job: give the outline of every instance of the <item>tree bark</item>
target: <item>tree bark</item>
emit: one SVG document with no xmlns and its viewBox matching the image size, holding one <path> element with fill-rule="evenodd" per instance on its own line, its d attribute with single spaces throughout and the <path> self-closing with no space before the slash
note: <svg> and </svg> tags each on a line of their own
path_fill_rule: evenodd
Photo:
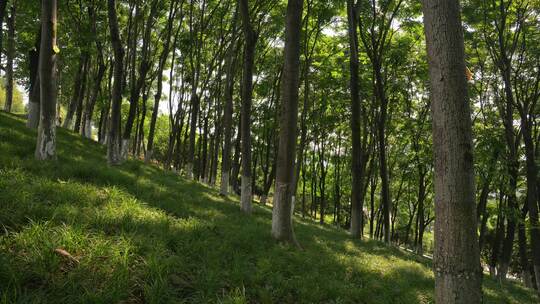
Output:
<svg viewBox="0 0 540 304">
<path fill-rule="evenodd" d="M 3 23 L 5 15 L 7 4 L 8 1 L 4 1 L 0 2 L 0 32 L 3 32 Z M 3 48 L 3 35 L 0 35 L 0 49 L 1 51 Z M 0 51 L 0 67 L 2 64 L 2 52 Z"/>
<path fill-rule="evenodd" d="M 6 68 L 6 79 L 5 94 L 6 92 L 4 107 L 5 112 L 11 112 L 12 108 L 13 101 L 14 81 L 14 71 L 15 43 L 15 22 L 16 10 L 15 1 L 13 1 L 10 8 L 10 15 L 7 21 L 7 27 L 8 31 L 7 36 L 8 40 L 7 41 L 6 53 L 7 57 Z"/>
<path fill-rule="evenodd" d="M 223 122 L 224 142 L 222 154 L 221 174 L 220 195 L 227 195 L 229 191 L 229 187 L 231 164 L 231 145 L 232 131 L 233 127 L 232 124 L 233 104 L 234 82 L 236 71 L 236 51 L 235 47 L 231 44 L 229 55 L 227 61 L 227 69 L 225 93 L 225 102 L 223 118 Z M 236 26 L 232 27 L 236 29 Z"/>
<path fill-rule="evenodd" d="M 29 92 L 28 115 L 26 127 L 33 129 L 37 129 L 39 124 L 40 116 L 40 95 L 39 72 L 39 54 L 41 35 L 41 26 L 40 26 L 35 45 L 29 52 Z"/>
<path fill-rule="evenodd" d="M 37 137 L 37 143 L 35 153 L 36 159 L 41 160 L 56 159 L 56 113 L 57 91 L 56 80 L 57 78 L 56 67 L 58 48 L 56 44 L 57 32 L 56 33 L 57 17 L 57 0 L 42 0 L 41 31 L 41 38 L 39 62 L 40 96 L 41 101 L 40 106 L 40 120 Z"/>
<path fill-rule="evenodd" d="M 281 86 L 281 110 L 278 153 L 277 160 L 275 191 L 273 202 L 272 227 L 272 236 L 276 239 L 283 242 L 296 243 L 292 222 L 292 216 L 294 208 L 292 200 L 294 185 L 294 162 L 296 148 L 297 132 L 298 96 L 299 78 L 300 34 L 303 5 L 303 0 L 289 0 L 287 8 L 285 34 L 284 62 Z"/>
<path fill-rule="evenodd" d="M 145 162 L 148 162 L 152 159 L 154 146 L 154 141 L 155 127 L 156 125 L 162 91 L 163 73 L 164 68 L 170 51 L 170 44 L 174 18 L 175 18 L 178 4 L 179 3 L 175 1 L 171 1 L 169 11 L 169 17 L 167 23 L 166 39 L 160 56 L 158 69 L 157 74 L 157 88 L 156 92 L 154 96 L 154 102 L 150 124 L 147 147 L 147 151 L 145 155 Z M 180 21 L 181 25 L 183 18 L 183 14 Z M 180 6 L 180 8 L 183 4 L 183 0 Z M 176 45 L 176 38 L 175 43 Z"/>
<path fill-rule="evenodd" d="M 121 144 L 120 138 L 121 136 L 121 114 L 122 92 L 123 70 L 123 63 L 124 51 L 121 44 L 117 17 L 115 0 L 108 0 L 108 14 L 110 34 L 114 53 L 114 82 L 112 91 L 111 112 L 111 117 L 109 123 L 109 134 L 107 140 L 107 155 L 109 165 L 117 165 L 122 162 L 121 151 L 120 152 Z"/>
<path fill-rule="evenodd" d="M 80 93 L 81 95 L 81 87 L 83 71 L 86 59 L 86 53 L 80 54 L 78 66 L 75 77 L 73 91 L 73 95 L 68 105 L 66 116 L 63 123 L 63 127 L 68 129 L 72 127 L 73 116 L 74 116 L 77 109 L 79 98 Z"/>
<path fill-rule="evenodd" d="M 146 76 L 150 68 L 149 49 L 152 28 L 154 23 L 154 17 L 156 16 L 158 8 L 158 0 L 151 1 L 151 7 L 149 15 L 145 25 L 144 32 L 140 66 L 139 67 L 139 75 L 135 82 L 133 78 L 132 81 L 129 104 L 130 103 L 128 115 L 122 137 L 121 150 L 122 158 L 127 159 L 132 131 L 140 94 L 146 80 Z M 135 69 L 135 65 L 130 68 Z M 131 47 L 137 47 L 135 45 Z M 135 73 L 131 76 L 133 77 Z"/>
<path fill-rule="evenodd" d="M 437 303 L 481 303 L 482 297 L 481 282 L 482 278 L 477 235 L 471 118 L 465 70 L 463 31 L 460 14 L 460 4 L 458 0 L 445 1 L 427 0 L 423 2 L 424 21 L 431 89 L 431 108 L 433 123 L 434 157 L 435 163 L 435 209 L 437 220 L 435 224 L 434 272 L 435 276 L 435 299 Z"/>
<path fill-rule="evenodd" d="M 351 199 L 351 218 L 350 233 L 353 238 L 362 238 L 361 234 L 363 223 L 363 199 L 362 182 L 364 173 L 362 163 L 362 149 L 360 137 L 360 128 L 361 124 L 360 119 L 361 111 L 360 106 L 359 83 L 359 61 L 358 54 L 357 11 L 353 0 L 347 0 L 347 7 L 349 43 L 350 65 L 350 80 L 351 102 L 351 117 L 352 157 L 351 174 L 352 172 Z"/>
<path fill-rule="evenodd" d="M 242 118 L 241 129 L 242 168 L 241 183 L 241 209 L 247 213 L 251 213 L 252 206 L 252 186 L 251 142 L 251 122 L 252 86 L 253 70 L 257 35 L 252 27 L 250 19 L 248 0 L 239 0 L 239 7 L 242 19 L 242 24 L 244 35 L 245 44 L 244 53 L 244 65 L 243 70 L 241 120 Z"/>
</svg>

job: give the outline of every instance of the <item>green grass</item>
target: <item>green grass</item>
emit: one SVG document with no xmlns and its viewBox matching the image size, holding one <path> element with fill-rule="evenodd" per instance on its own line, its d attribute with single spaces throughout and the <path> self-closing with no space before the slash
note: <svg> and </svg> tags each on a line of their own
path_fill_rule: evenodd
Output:
<svg viewBox="0 0 540 304">
<path fill-rule="evenodd" d="M 257 205 L 252 216 L 241 214 L 236 197 L 221 198 L 215 190 L 137 161 L 130 161 L 116 168 L 109 168 L 106 164 L 104 147 L 59 128 L 58 160 L 54 162 L 38 162 L 33 159 L 35 131 L 25 129 L 22 119 L 0 112 L 0 303 L 423 303 L 433 303 L 433 277 L 428 261 L 375 241 L 353 241 L 343 231 L 297 219 L 295 225 L 298 239 L 304 250 L 276 243 L 270 237 L 271 214 L 269 209 Z M 487 278 L 483 284 L 486 303 L 533 303 L 537 301 L 533 293 L 518 285 L 509 283 L 502 286 Z M 80 262 L 76 263 L 55 253 L 56 248 L 65 249 Z"/>
</svg>

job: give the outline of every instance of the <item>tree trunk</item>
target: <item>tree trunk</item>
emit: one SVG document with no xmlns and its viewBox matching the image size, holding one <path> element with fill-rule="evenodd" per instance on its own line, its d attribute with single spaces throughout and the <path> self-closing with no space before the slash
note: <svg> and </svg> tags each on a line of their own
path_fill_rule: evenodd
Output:
<svg viewBox="0 0 540 304">
<path fill-rule="evenodd" d="M 42 23 L 41 32 L 41 38 L 39 62 L 40 96 L 41 101 L 40 106 L 40 120 L 37 137 L 37 143 L 35 153 L 35 158 L 39 160 L 56 159 L 56 114 L 57 88 L 56 77 L 57 79 L 56 67 L 58 48 L 56 44 L 57 6 L 57 0 L 42 0 L 42 12 L 41 19 Z"/>
<path fill-rule="evenodd" d="M 303 0 L 289 0 L 287 8 L 285 34 L 284 62 L 281 86 L 281 99 L 282 97 L 279 138 L 279 146 L 277 160 L 275 191 L 273 203 L 272 226 L 272 235 L 276 240 L 293 243 L 296 243 L 292 222 L 292 216 L 294 208 L 292 200 L 294 185 L 294 162 L 296 148 L 297 132 L 298 97 L 299 77 L 300 33 L 303 5 Z"/>
<path fill-rule="evenodd" d="M 360 128 L 361 124 L 360 119 L 361 112 L 360 107 L 359 82 L 359 63 L 358 52 L 357 11 L 353 0 L 347 0 L 347 7 L 349 42 L 350 66 L 350 80 L 351 102 L 351 121 L 350 121 L 352 133 L 352 164 L 351 169 L 352 173 L 351 198 L 351 221 L 350 232 L 352 237 L 357 238 L 362 238 L 361 234 L 363 223 L 363 199 L 362 182 L 364 173 L 362 163 L 362 149 L 360 137 Z"/>
<path fill-rule="evenodd" d="M 13 102 L 14 80 L 14 71 L 15 43 L 15 22 L 16 10 L 15 1 L 13 1 L 10 8 L 10 15 L 7 21 L 7 27 L 8 31 L 7 38 L 8 38 L 7 42 L 6 53 L 7 57 L 6 68 L 6 83 L 5 90 L 6 94 L 5 98 L 4 111 L 11 112 Z"/>
<path fill-rule="evenodd" d="M 112 91 L 111 112 L 111 116 L 109 124 L 109 134 L 107 140 L 107 151 L 108 163 L 111 165 L 117 165 L 122 162 L 121 151 L 120 152 L 121 144 L 120 138 L 121 136 L 121 114 L 122 92 L 123 70 L 123 63 L 124 51 L 121 44 L 117 17 L 115 0 L 108 0 L 108 14 L 110 34 L 114 53 L 114 82 Z"/>
<path fill-rule="evenodd" d="M 156 92 L 154 96 L 154 102 L 150 124 L 147 147 L 147 151 L 145 155 L 145 162 L 148 162 L 152 159 L 154 146 L 154 139 L 155 129 L 161 96 L 162 92 L 163 72 L 170 50 L 171 34 L 172 34 L 173 22 L 176 15 L 176 11 L 178 6 L 178 2 L 174 1 L 170 1 L 169 14 L 167 24 L 167 28 L 165 44 L 164 43 L 163 49 L 160 55 L 159 64 L 157 74 L 157 87 Z M 181 25 L 183 18 L 183 14 L 180 21 Z M 183 4 L 183 0 L 180 5 L 181 7 Z M 174 45 L 176 46 L 176 38 Z"/>
<path fill-rule="evenodd" d="M 532 132 L 533 124 L 528 118 L 526 113 L 524 111 L 520 111 L 521 123 L 525 147 L 526 169 L 526 176 L 527 188 L 526 203 L 529 213 L 531 248 L 533 265 L 536 281 L 537 289 L 540 296 L 540 227 L 538 209 L 538 198 L 539 198 L 537 186 L 538 176 L 535 155 L 535 150 Z"/>
<path fill-rule="evenodd" d="M 84 107 L 84 101 L 86 94 L 86 88 L 88 76 L 90 68 L 90 61 L 91 63 L 90 55 L 86 55 L 88 56 L 85 56 L 85 62 L 83 70 L 82 82 L 80 92 L 78 96 L 75 124 L 73 128 L 74 132 L 79 133 L 81 129 L 83 109 Z"/>
<path fill-rule="evenodd" d="M 431 89 L 431 105 L 432 115 L 435 169 L 435 212 L 438 219 L 435 223 L 435 247 L 434 251 L 435 297 L 437 303 L 482 303 L 481 279 L 482 275 L 478 246 L 476 216 L 472 136 L 470 112 L 465 71 L 463 32 L 460 14 L 460 5 L 458 0 L 447 1 L 425 0 L 423 4 L 425 32 L 427 48 Z"/>
<path fill-rule="evenodd" d="M 223 118 L 223 122 L 224 142 L 222 154 L 221 174 L 220 195 L 227 195 L 229 191 L 230 172 L 231 162 L 231 145 L 232 131 L 233 127 L 232 124 L 233 104 L 234 82 L 236 71 L 236 61 L 235 48 L 231 43 L 231 48 L 229 51 L 229 55 L 227 59 L 227 69 L 225 93 L 225 102 Z"/>
<path fill-rule="evenodd" d="M 41 26 L 40 26 L 35 45 L 29 52 L 29 95 L 27 126 L 27 127 L 33 129 L 38 128 L 40 116 L 40 95 L 39 72 L 39 54 L 41 35 Z"/>
<path fill-rule="evenodd" d="M 137 110 L 139 98 L 146 79 L 147 74 L 151 66 L 149 60 L 149 48 L 151 37 L 151 33 L 154 22 L 154 17 L 156 16 L 158 8 L 158 0 L 151 1 L 151 7 L 149 15 L 145 25 L 144 32 L 140 66 L 139 67 L 139 75 L 135 82 L 132 78 L 132 83 L 129 104 L 129 110 L 122 138 L 121 149 L 122 158 L 127 159 L 127 156 L 129 149 L 131 134 Z M 136 44 L 131 47 L 136 48 Z M 135 69 L 134 65 L 130 68 Z M 131 76 L 133 77 L 135 73 Z"/>
<path fill-rule="evenodd" d="M 5 15 L 7 4 L 8 1 L 1 1 L 0 4 L 0 32 L 3 32 L 3 23 Z M 3 35 L 0 35 L 0 49 L 1 51 L 3 48 Z M 0 67 L 2 64 L 2 52 L 0 51 Z"/>
<path fill-rule="evenodd" d="M 75 77 L 73 91 L 73 96 L 69 102 L 67 111 L 66 116 L 63 123 L 63 127 L 68 129 L 72 127 L 72 123 L 73 117 L 77 108 L 79 97 L 81 93 L 81 86 L 83 71 L 86 59 L 84 54 L 80 54 L 77 71 Z"/>
<path fill-rule="evenodd" d="M 244 35 L 245 44 L 244 53 L 244 61 L 242 87 L 242 96 L 241 117 L 242 121 L 241 125 L 242 155 L 241 201 L 241 209 L 247 213 L 251 213 L 252 205 L 252 191 L 251 144 L 251 121 L 252 87 L 252 83 L 255 49 L 257 39 L 257 35 L 252 27 L 250 19 L 248 0 L 239 0 L 239 6 L 242 19 L 242 24 Z"/>
</svg>

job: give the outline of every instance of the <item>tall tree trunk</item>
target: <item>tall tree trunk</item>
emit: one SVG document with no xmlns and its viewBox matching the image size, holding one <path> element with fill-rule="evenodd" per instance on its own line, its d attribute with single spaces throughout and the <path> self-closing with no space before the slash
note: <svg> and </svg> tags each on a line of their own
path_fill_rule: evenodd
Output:
<svg viewBox="0 0 540 304">
<path fill-rule="evenodd" d="M 84 121 L 84 125 L 82 127 L 82 132 L 87 139 L 92 137 L 91 123 L 93 118 L 93 113 L 94 109 L 101 87 L 101 83 L 106 71 L 106 67 L 103 56 L 102 44 L 97 32 L 97 27 L 95 19 L 95 12 L 93 6 L 88 9 L 89 18 L 92 20 L 92 30 L 96 46 L 97 54 L 97 61 L 98 69 L 94 79 L 93 88 L 87 104 L 85 109 L 83 121 Z"/>
<path fill-rule="evenodd" d="M 386 135 L 387 111 L 388 103 L 385 91 L 381 72 L 382 68 L 381 64 L 378 59 L 373 62 L 376 80 L 375 83 L 377 97 L 380 103 L 380 114 L 378 124 L 378 133 L 377 131 L 379 148 L 379 166 L 381 181 L 381 200 L 383 216 L 383 221 L 384 241 L 389 244 L 390 240 L 390 195 L 388 169 L 386 157 Z"/>
<path fill-rule="evenodd" d="M 531 275 L 531 271 L 529 262 L 527 254 L 527 240 L 525 228 L 525 220 L 528 210 L 527 205 L 522 209 L 520 221 L 518 225 L 518 233 L 519 253 L 519 257 L 522 270 L 522 280 L 524 285 L 529 288 L 533 288 Z"/>
<path fill-rule="evenodd" d="M 108 163 L 111 165 L 117 165 L 122 162 L 121 151 L 120 152 L 121 144 L 120 138 L 121 136 L 121 114 L 122 92 L 123 70 L 123 63 L 124 51 L 122 47 L 121 42 L 118 25 L 115 0 L 108 0 L 108 14 L 110 34 L 114 53 L 114 82 L 112 91 L 111 112 L 111 116 L 109 124 L 109 134 L 107 140 L 107 151 Z"/>
<path fill-rule="evenodd" d="M 41 40 L 41 26 L 40 26 L 38 35 L 37 35 L 34 48 L 29 51 L 29 94 L 28 113 L 27 124 L 26 124 L 28 128 L 34 129 L 38 128 L 40 116 L 40 95 L 39 72 L 39 52 Z"/>
<path fill-rule="evenodd" d="M 167 29 L 165 41 L 162 51 L 160 55 L 159 64 L 157 74 L 157 87 L 156 92 L 154 96 L 154 102 L 150 124 L 147 147 L 147 151 L 145 155 L 145 162 L 149 162 L 153 156 L 155 127 L 156 126 L 157 118 L 162 91 L 163 73 L 168 56 L 170 52 L 170 45 L 174 18 L 175 18 L 178 5 L 178 1 L 171 1 L 169 9 L 169 15 L 167 23 Z M 183 14 L 182 15 L 179 24 L 182 24 Z M 179 6 L 182 8 L 184 0 L 182 1 Z M 174 43 L 176 47 L 176 38 Z"/>
<path fill-rule="evenodd" d="M 289 0 L 287 8 L 285 32 L 285 38 L 284 61 L 280 95 L 282 99 L 281 110 L 279 140 L 279 146 L 277 160 L 275 191 L 273 202 L 272 227 L 272 236 L 276 239 L 280 241 L 296 243 L 292 222 L 292 217 L 294 206 L 292 202 L 292 198 L 294 187 L 294 162 L 296 148 L 298 103 L 300 41 L 301 23 L 303 7 L 303 0 Z"/>
<path fill-rule="evenodd" d="M 81 87 L 83 72 L 84 67 L 86 59 L 86 53 L 81 53 L 79 58 L 78 67 L 75 76 L 73 91 L 73 96 L 69 102 L 67 111 L 66 116 L 63 123 L 63 127 L 68 129 L 72 127 L 73 116 L 74 116 L 77 109 L 79 98 L 80 93 L 81 95 Z"/>
<path fill-rule="evenodd" d="M 85 62 L 83 70 L 82 81 L 80 92 L 78 96 L 76 115 L 75 123 L 74 128 L 73 127 L 74 132 L 79 133 L 81 129 L 83 109 L 84 107 L 84 101 L 86 94 L 86 88 L 88 76 L 90 68 L 90 61 L 91 63 L 90 55 L 86 55 L 88 56 L 85 56 Z"/>
<path fill-rule="evenodd" d="M 135 82 L 132 78 L 132 83 L 129 102 L 130 104 L 122 139 L 121 149 L 123 158 L 126 159 L 128 154 L 132 130 L 138 105 L 140 94 L 146 80 L 147 73 L 151 67 L 149 57 L 149 48 L 154 20 L 158 10 L 158 0 L 152 0 L 151 5 L 150 12 L 144 28 L 143 42 L 141 55 L 141 61 L 139 67 L 139 75 Z M 130 68 L 135 69 L 134 65 Z M 136 45 L 132 46 L 136 48 Z M 133 77 L 135 73 L 131 76 Z"/>
<path fill-rule="evenodd" d="M 56 67 L 58 48 L 56 44 L 57 32 L 56 33 L 57 17 L 57 0 L 42 0 L 41 31 L 41 38 L 39 64 L 40 94 L 41 103 L 40 104 L 40 121 L 37 136 L 37 143 L 35 153 L 35 158 L 39 160 L 56 159 L 56 126 L 57 78 Z"/>
<path fill-rule="evenodd" d="M 15 43 L 15 27 L 16 5 L 16 1 L 12 1 L 10 9 L 10 15 L 7 21 L 7 27 L 8 29 L 6 53 L 7 57 L 6 68 L 6 81 L 5 92 L 6 94 L 5 99 L 4 110 L 11 113 L 13 101 L 14 81 L 14 71 Z"/>
<path fill-rule="evenodd" d="M 229 190 L 231 159 L 231 145 L 232 131 L 233 127 L 232 124 L 233 104 L 234 82 L 236 71 L 236 49 L 231 42 L 229 53 L 227 60 L 227 69 L 225 93 L 225 102 L 223 118 L 223 122 L 224 142 L 222 154 L 221 174 L 220 195 L 227 195 Z"/>
<path fill-rule="evenodd" d="M 353 0 L 347 0 L 347 7 L 348 24 L 349 42 L 350 68 L 351 113 L 351 117 L 352 157 L 351 174 L 352 172 L 351 199 L 351 219 L 350 232 L 352 237 L 357 238 L 362 238 L 361 234 L 363 223 L 363 199 L 362 182 L 364 173 L 362 163 L 362 149 L 360 137 L 360 128 L 361 124 L 360 119 L 361 114 L 359 88 L 359 62 L 358 53 L 357 10 Z"/>
<path fill-rule="evenodd" d="M 437 303 L 481 303 L 482 299 L 481 281 L 482 275 L 478 246 L 476 216 L 472 136 L 470 112 L 465 72 L 464 43 L 459 0 L 444 1 L 426 0 L 423 4 L 425 33 L 427 48 L 431 89 L 431 107 L 432 111 L 435 170 L 435 212 L 438 219 L 435 223 L 435 247 L 434 251 L 435 297 Z"/>
<path fill-rule="evenodd" d="M 529 213 L 529 221 L 531 226 L 530 230 L 531 248 L 533 265 L 536 281 L 537 289 L 540 296 L 540 229 L 538 205 L 538 198 L 539 198 L 537 185 L 538 175 L 535 157 L 535 150 L 532 131 L 533 123 L 523 109 L 520 110 L 521 123 L 525 147 L 526 169 L 527 193 L 526 197 L 527 203 L 526 203 Z"/>
<path fill-rule="evenodd" d="M 251 140 L 251 122 L 252 86 L 253 70 L 257 35 L 251 25 L 248 0 L 239 0 L 239 7 L 242 20 L 242 24 L 244 35 L 245 44 L 244 53 L 244 61 L 242 87 L 242 99 L 241 116 L 242 122 L 241 126 L 242 154 L 241 203 L 241 209 L 247 213 L 251 213 L 252 195 Z"/>
<path fill-rule="evenodd" d="M 1 1 L 0 4 L 0 32 L 3 32 L 3 23 L 5 15 L 7 4 L 8 1 Z M 0 49 L 1 51 L 3 48 L 3 35 L 0 35 Z M 2 64 L 2 52 L 0 51 L 0 67 Z"/>
</svg>

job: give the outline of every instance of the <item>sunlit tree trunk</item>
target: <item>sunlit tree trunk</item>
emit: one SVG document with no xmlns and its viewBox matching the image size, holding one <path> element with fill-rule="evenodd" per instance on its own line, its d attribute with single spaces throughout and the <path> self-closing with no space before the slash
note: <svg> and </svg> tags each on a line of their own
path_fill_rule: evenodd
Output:
<svg viewBox="0 0 540 304">
<path fill-rule="evenodd" d="M 41 38 L 39 64 L 40 94 L 41 103 L 40 104 L 40 121 L 37 136 L 37 143 L 35 153 L 35 158 L 39 160 L 56 159 L 56 104 L 57 100 L 56 65 L 58 49 L 56 42 L 57 35 L 56 31 L 57 21 L 57 0 L 42 0 L 42 12 L 41 19 L 42 23 L 41 32 Z"/>
<path fill-rule="evenodd" d="M 425 33 L 426 39 L 431 89 L 431 108 L 433 123 L 433 130 L 435 173 L 435 210 L 437 219 L 435 223 L 435 242 L 433 267 L 435 276 L 435 299 L 437 303 L 482 303 L 481 279 L 482 275 L 478 246 L 476 214 L 471 117 L 465 70 L 463 31 L 460 14 L 460 4 L 458 0 L 441 1 L 435 0 L 424 0 L 423 5 Z"/>
</svg>

